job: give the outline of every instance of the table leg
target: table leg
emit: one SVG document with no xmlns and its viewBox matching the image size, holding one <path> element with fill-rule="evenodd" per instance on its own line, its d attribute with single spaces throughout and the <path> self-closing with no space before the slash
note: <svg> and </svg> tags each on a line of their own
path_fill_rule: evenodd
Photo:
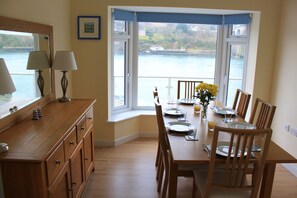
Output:
<svg viewBox="0 0 297 198">
<path fill-rule="evenodd" d="M 178 170 L 178 164 L 171 163 L 173 162 L 171 160 L 170 164 L 170 168 L 169 181 L 169 186 L 168 193 L 169 193 L 168 197 L 173 198 L 177 197 L 176 196 L 177 190 L 177 186 Z"/>
<path fill-rule="evenodd" d="M 264 169 L 262 181 L 260 195 L 260 197 L 271 197 L 272 188 L 273 186 L 274 176 L 275 172 L 276 164 L 266 164 Z"/>
</svg>

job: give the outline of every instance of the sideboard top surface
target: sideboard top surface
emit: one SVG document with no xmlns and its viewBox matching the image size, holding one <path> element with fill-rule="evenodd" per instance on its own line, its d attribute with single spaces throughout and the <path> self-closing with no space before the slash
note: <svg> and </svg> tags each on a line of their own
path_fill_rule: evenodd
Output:
<svg viewBox="0 0 297 198">
<path fill-rule="evenodd" d="M 18 160 L 34 162 L 38 163 L 45 159 L 50 152 L 59 144 L 61 143 L 67 134 L 90 108 L 96 101 L 92 99 L 73 99 L 71 102 L 61 103 L 56 100 L 42 108 L 42 118 L 38 120 L 33 120 L 31 115 L 0 134 L 0 142 L 8 143 L 9 151 L 0 154 L 0 161 L 13 161 Z"/>
</svg>

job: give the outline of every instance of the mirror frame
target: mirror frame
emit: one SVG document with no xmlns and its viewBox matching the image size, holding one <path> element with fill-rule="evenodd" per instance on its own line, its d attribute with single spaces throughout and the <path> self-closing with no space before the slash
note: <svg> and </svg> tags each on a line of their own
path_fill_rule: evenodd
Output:
<svg viewBox="0 0 297 198">
<path fill-rule="evenodd" d="M 3 30 L 23 32 L 27 32 L 41 34 L 49 35 L 50 55 L 49 60 L 50 58 L 50 68 L 52 67 L 53 57 L 54 57 L 53 44 L 53 26 L 47 25 L 17 19 L 1 16 L 0 16 L 0 29 Z M 22 120 L 32 114 L 33 110 L 38 106 L 42 107 L 55 99 L 55 82 L 54 69 L 51 72 L 51 93 L 42 97 L 31 103 L 21 108 L 17 111 L 1 119 L 0 120 L 0 133 L 1 133 L 18 122 Z"/>
</svg>

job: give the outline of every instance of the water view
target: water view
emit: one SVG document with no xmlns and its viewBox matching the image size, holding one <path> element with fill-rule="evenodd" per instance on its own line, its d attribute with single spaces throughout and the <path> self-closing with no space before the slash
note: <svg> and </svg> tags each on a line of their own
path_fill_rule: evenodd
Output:
<svg viewBox="0 0 297 198">
<path fill-rule="evenodd" d="M 152 90 L 153 86 L 157 86 L 161 100 L 166 101 L 170 98 L 176 99 L 177 89 L 177 80 L 185 79 L 194 80 L 202 80 L 208 83 L 214 83 L 215 65 L 215 55 L 159 55 L 142 54 L 138 56 L 138 102 L 138 106 L 153 106 L 152 95 Z M 243 60 L 242 58 L 232 59 L 231 66 L 232 64 L 232 70 L 230 70 L 230 79 L 229 89 L 234 90 L 237 88 L 241 88 L 241 84 Z M 116 68 L 115 75 L 119 78 L 115 86 L 116 89 L 121 89 L 122 87 L 120 83 L 122 78 L 120 75 L 122 72 L 120 68 Z M 228 96 L 233 100 L 235 91 L 230 91 Z M 115 56 L 115 63 L 120 62 L 121 56 Z M 124 93 L 119 90 L 114 90 L 118 93 Z M 116 96 L 119 100 L 124 96 Z M 119 63 L 114 65 L 120 65 Z"/>
</svg>

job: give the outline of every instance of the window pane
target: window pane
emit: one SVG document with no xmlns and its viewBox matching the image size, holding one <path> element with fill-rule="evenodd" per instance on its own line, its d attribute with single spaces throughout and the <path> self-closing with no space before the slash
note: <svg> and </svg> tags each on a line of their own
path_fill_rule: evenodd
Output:
<svg viewBox="0 0 297 198">
<path fill-rule="evenodd" d="M 231 107 L 232 106 L 235 95 L 236 89 L 242 89 L 242 84 L 244 67 L 244 63 L 245 55 L 246 45 L 241 44 L 237 44 L 237 45 L 234 44 L 230 46 L 231 53 L 230 51 L 230 57 L 229 76 L 228 88 L 227 99 L 227 106 Z"/>
<path fill-rule="evenodd" d="M 214 81 L 215 63 L 217 32 L 217 26 L 213 25 L 204 25 L 161 23 L 139 23 L 139 38 L 138 71 L 138 85 L 137 106 L 152 106 L 152 95 L 150 91 L 153 86 L 157 86 L 159 91 L 164 90 L 162 97 L 166 100 L 169 96 L 175 99 L 177 92 L 177 80 L 181 79 L 202 80 L 206 82 L 213 83 Z"/>
<path fill-rule="evenodd" d="M 114 44 L 114 66 L 113 70 L 114 84 L 114 102 L 113 107 L 116 108 L 125 105 L 125 58 L 125 45 L 126 47 L 125 41 L 115 41 Z"/>
<path fill-rule="evenodd" d="M 124 21 L 119 21 L 115 20 L 114 23 L 114 31 L 117 32 L 126 32 L 126 22 Z"/>
<path fill-rule="evenodd" d="M 235 25 L 232 25 L 231 31 L 231 35 L 234 36 L 247 36 L 247 25 L 245 24 L 239 24 Z"/>
</svg>

